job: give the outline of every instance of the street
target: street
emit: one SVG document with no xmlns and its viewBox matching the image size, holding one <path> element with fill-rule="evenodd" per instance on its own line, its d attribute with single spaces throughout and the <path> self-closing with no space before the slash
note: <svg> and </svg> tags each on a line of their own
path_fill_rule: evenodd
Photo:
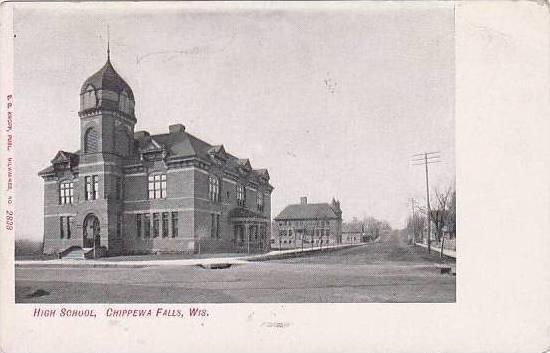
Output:
<svg viewBox="0 0 550 353">
<path fill-rule="evenodd" d="M 407 246 L 395 232 L 382 237 L 380 242 L 332 252 L 288 259 L 257 262 L 235 265 L 225 269 L 206 269 L 196 266 L 152 266 L 140 268 L 44 267 L 16 267 L 16 302 L 23 303 L 225 303 L 239 302 L 260 303 L 356 302 L 456 302 L 456 277 L 452 274 L 441 274 L 438 255 L 428 256 L 424 248 Z M 454 265 L 454 260 L 447 260 L 447 264 Z"/>
</svg>

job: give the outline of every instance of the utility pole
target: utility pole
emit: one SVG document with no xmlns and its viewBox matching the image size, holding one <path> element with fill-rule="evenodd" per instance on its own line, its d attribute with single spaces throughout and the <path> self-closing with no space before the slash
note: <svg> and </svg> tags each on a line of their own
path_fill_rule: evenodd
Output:
<svg viewBox="0 0 550 353">
<path fill-rule="evenodd" d="M 428 253 L 432 252 L 431 251 L 431 211 L 429 195 L 429 177 L 428 164 L 436 163 L 440 163 L 440 157 L 439 152 L 423 152 L 425 153 L 416 154 L 412 156 L 411 164 L 416 166 L 420 165 L 425 167 L 426 196 L 427 208 L 427 239 Z"/>
<path fill-rule="evenodd" d="M 416 232 L 415 219 L 415 215 L 414 206 L 415 200 L 416 199 L 412 198 L 409 200 L 411 201 L 412 219 L 411 218 L 412 226 L 412 245 L 415 246 L 416 244 L 416 235 L 415 230 Z"/>
</svg>

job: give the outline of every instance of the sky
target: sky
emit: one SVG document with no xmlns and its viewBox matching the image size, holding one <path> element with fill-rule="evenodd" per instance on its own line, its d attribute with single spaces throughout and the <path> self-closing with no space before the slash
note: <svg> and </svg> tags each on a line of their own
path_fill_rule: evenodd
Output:
<svg viewBox="0 0 550 353">
<path fill-rule="evenodd" d="M 455 178 L 454 65 L 454 25 L 452 4 L 439 2 L 421 3 L 415 2 L 387 3 L 366 2 L 353 4 L 255 3 L 199 4 L 195 3 L 115 4 L 105 3 L 100 7 L 91 3 L 18 4 L 14 13 L 16 134 L 16 237 L 42 239 L 43 187 L 38 171 L 46 167 L 59 150 L 74 151 L 79 150 L 79 90 L 84 80 L 102 67 L 106 59 L 107 25 L 110 30 L 111 60 L 115 68 L 132 88 L 136 101 L 137 130 L 147 130 L 153 134 L 167 132 L 169 124 L 182 123 L 188 132 L 212 144 L 223 144 L 227 151 L 241 158 L 249 158 L 253 168 L 268 168 L 274 188 L 272 196 L 272 218 L 287 205 L 299 202 L 299 196 L 307 196 L 310 202 L 328 202 L 334 197 L 340 200 L 344 220 L 369 216 L 387 220 L 396 228 L 402 227 L 411 210 L 409 198 L 414 197 L 423 206 L 426 193 L 423 167 L 410 165 L 411 155 L 423 152 L 440 151 L 441 163 L 430 165 L 430 189 L 443 188 L 453 183 Z"/>
</svg>

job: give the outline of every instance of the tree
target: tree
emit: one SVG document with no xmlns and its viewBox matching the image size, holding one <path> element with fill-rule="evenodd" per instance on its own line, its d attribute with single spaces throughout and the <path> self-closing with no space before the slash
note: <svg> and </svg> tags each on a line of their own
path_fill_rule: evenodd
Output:
<svg viewBox="0 0 550 353">
<path fill-rule="evenodd" d="M 447 227 L 451 238 L 455 238 L 456 236 L 456 191 L 457 190 L 453 189 L 450 199 L 448 210 Z"/>
<path fill-rule="evenodd" d="M 423 234 L 426 224 L 426 218 L 419 212 L 415 212 L 414 217 L 410 215 L 407 219 L 407 225 L 406 229 L 408 234 L 411 234 L 414 242 L 419 241 L 423 238 Z"/>
<path fill-rule="evenodd" d="M 434 191 L 435 195 L 435 207 L 432 211 L 431 216 L 435 229 L 437 240 L 441 241 L 442 234 L 445 227 L 450 234 L 454 236 L 456 232 L 456 192 L 453 185 L 451 185 L 442 190 L 436 188 Z"/>
</svg>

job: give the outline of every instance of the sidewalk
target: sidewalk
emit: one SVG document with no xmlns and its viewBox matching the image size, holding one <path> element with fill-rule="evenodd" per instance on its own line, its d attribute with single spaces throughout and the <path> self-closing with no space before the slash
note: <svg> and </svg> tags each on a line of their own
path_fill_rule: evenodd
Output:
<svg viewBox="0 0 550 353">
<path fill-rule="evenodd" d="M 443 252 L 444 255 L 450 257 L 457 259 L 456 258 L 456 250 L 444 249 Z M 441 249 L 432 245 L 431 248 L 434 252 L 440 253 L 441 251 Z M 427 244 L 419 243 L 414 243 L 418 246 L 422 247 L 427 248 Z"/>
<path fill-rule="evenodd" d="M 107 261 L 99 259 L 91 259 L 87 260 L 79 259 L 32 260 L 15 260 L 15 267 L 116 267 L 120 268 L 129 267 L 169 266 L 190 266 L 220 264 L 245 264 L 254 261 L 263 261 L 287 258 L 290 257 L 308 255 L 315 252 L 319 252 L 332 251 L 340 249 L 365 245 L 369 243 L 360 243 L 358 244 L 348 244 L 336 245 L 320 248 L 277 250 L 263 254 L 247 255 L 240 257 L 220 257 L 188 259 L 150 260 L 136 261 Z"/>
</svg>

